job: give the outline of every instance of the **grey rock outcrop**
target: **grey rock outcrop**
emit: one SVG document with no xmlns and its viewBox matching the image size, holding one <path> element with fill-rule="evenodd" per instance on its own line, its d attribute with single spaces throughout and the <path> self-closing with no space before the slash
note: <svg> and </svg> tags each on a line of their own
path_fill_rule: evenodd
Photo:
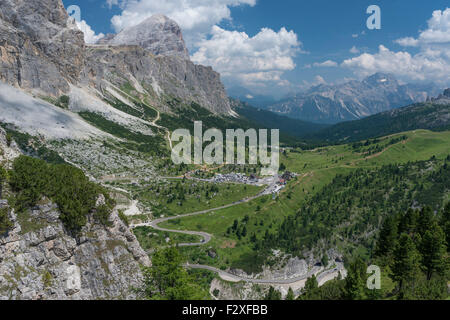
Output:
<svg viewBox="0 0 450 320">
<path fill-rule="evenodd" d="M 138 87 L 143 83 L 153 94 L 155 105 L 168 112 L 171 108 L 167 101 L 167 97 L 175 98 L 187 104 L 194 102 L 215 113 L 232 114 L 227 96 L 219 75 L 210 68 L 193 64 L 189 59 L 189 54 L 184 42 L 180 28 L 173 20 L 161 15 L 153 16 L 139 25 L 124 31 L 114 36 L 110 35 L 101 42 L 115 45 L 85 46 L 83 33 L 77 28 L 74 20 L 68 16 L 61 0 L 24 1 L 14 0 L 0 0 L 0 80 L 11 85 L 30 91 L 37 95 L 58 97 L 70 91 L 70 85 L 92 86 L 96 89 L 105 88 L 103 79 L 119 86 L 127 81 Z"/>
<path fill-rule="evenodd" d="M 221 114 L 232 114 L 230 104 L 219 74 L 210 67 L 196 65 L 190 61 L 188 50 L 183 39 L 182 32 L 176 22 L 163 15 L 154 15 L 137 25 L 126 29 L 114 36 L 110 35 L 106 38 L 101 40 L 98 45 L 90 46 L 87 52 L 87 61 L 83 73 L 82 84 L 92 86 L 101 91 L 110 83 L 120 88 L 127 82 L 136 87 L 140 86 L 153 97 L 151 103 L 165 111 L 170 111 L 167 101 L 167 97 L 174 97 L 185 103 L 194 102 L 214 113 Z"/>
<path fill-rule="evenodd" d="M 445 90 L 444 91 L 443 95 L 448 98 L 450 98 L 450 88 L 449 88 Z"/>
<path fill-rule="evenodd" d="M 307 260 L 296 257 L 290 257 L 285 259 L 283 264 L 279 264 L 271 267 L 267 266 L 263 266 L 263 270 L 261 273 L 248 275 L 245 271 L 238 269 L 231 269 L 230 272 L 232 274 L 244 278 L 278 280 L 282 280 L 294 278 L 303 276 L 307 274 L 309 270 L 314 264 L 309 264 Z"/>
<path fill-rule="evenodd" d="M 96 44 L 100 45 L 103 44 L 108 44 L 108 42 L 112 40 L 116 35 L 116 34 L 109 33 L 107 34 L 102 38 L 98 40 Z"/>
<path fill-rule="evenodd" d="M 13 210 L 9 208 L 10 219 L 14 222 L 14 228 L 7 234 L 0 235 L 0 299 L 21 299 L 25 300 L 38 299 L 50 300 L 83 299 L 136 299 L 136 294 L 133 289 L 142 286 L 142 276 L 140 265 L 150 266 L 149 258 L 140 247 L 135 237 L 118 217 L 117 212 L 113 212 L 110 218 L 111 228 L 100 225 L 91 220 L 84 228 L 81 237 L 76 239 L 67 233 L 59 219 L 59 212 L 57 206 L 44 199 L 38 206 L 27 212 L 16 215 Z M 0 206 L 5 207 L 5 202 L 0 202 Z"/>
<path fill-rule="evenodd" d="M 440 94 L 437 98 L 433 98 L 429 100 L 430 102 L 434 104 L 445 105 L 450 105 L 450 88 L 444 90 L 443 94 Z"/>
<path fill-rule="evenodd" d="M 10 169 L 11 164 L 13 160 L 21 154 L 19 148 L 17 144 L 14 140 L 10 142 L 8 147 L 7 135 L 5 131 L 1 126 L 0 129 L 0 165 L 7 169 Z M 0 191 L 2 189 L 1 185 L 0 187 Z M 1 198 L 1 194 L 0 192 L 0 196 Z"/>
<path fill-rule="evenodd" d="M 142 85 L 146 87 L 154 99 L 153 104 L 164 111 L 171 111 L 172 105 L 168 103 L 169 97 L 185 104 L 194 102 L 214 113 L 225 114 L 233 114 L 219 74 L 210 68 L 193 64 L 189 59 L 189 54 L 184 42 L 180 28 L 175 22 L 162 15 L 153 16 L 137 26 L 123 31 L 117 35 L 109 35 L 102 41 L 103 45 L 86 46 L 83 33 L 78 29 L 73 18 L 69 18 L 61 0 L 22 1 L 16 0 L 0 0 L 0 81 L 31 92 L 36 95 L 58 97 L 69 94 L 71 86 L 88 86 L 98 89 L 105 89 L 105 80 L 117 86 L 129 81 L 139 92 Z"/>
<path fill-rule="evenodd" d="M 14 86 L 34 91 L 47 95 L 57 96 L 69 91 L 69 83 L 77 83 L 84 60 L 85 46 L 82 32 L 77 29 L 73 19 L 70 20 L 61 0 L 30 1 L 0 0 L 0 80 Z"/>
<path fill-rule="evenodd" d="M 186 60 L 190 60 L 188 49 L 187 49 L 183 38 L 181 29 L 175 21 L 163 15 L 159 14 L 157 15 L 153 15 L 137 25 L 123 30 L 112 39 L 108 41 L 109 44 L 114 45 L 137 45 L 149 51 L 155 55 L 159 55 L 177 57 Z"/>
<path fill-rule="evenodd" d="M 94 87 L 101 92 L 111 84 L 120 88 L 128 83 L 137 89 L 141 86 L 153 99 L 152 104 L 165 111 L 171 111 L 167 101 L 170 97 L 176 98 L 185 103 L 194 102 L 214 113 L 221 114 L 232 114 L 231 107 L 219 74 L 210 67 L 196 65 L 190 61 L 168 56 L 156 56 L 139 46 L 89 46 L 86 55 L 86 63 L 81 76 L 80 85 Z"/>
</svg>

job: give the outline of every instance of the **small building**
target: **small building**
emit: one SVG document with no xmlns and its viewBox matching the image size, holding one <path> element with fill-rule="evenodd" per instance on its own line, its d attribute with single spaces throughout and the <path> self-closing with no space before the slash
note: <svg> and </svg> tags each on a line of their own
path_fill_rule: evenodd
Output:
<svg viewBox="0 0 450 320">
<path fill-rule="evenodd" d="M 281 176 L 282 179 L 286 181 L 290 181 L 294 176 L 291 172 L 287 171 Z"/>
</svg>

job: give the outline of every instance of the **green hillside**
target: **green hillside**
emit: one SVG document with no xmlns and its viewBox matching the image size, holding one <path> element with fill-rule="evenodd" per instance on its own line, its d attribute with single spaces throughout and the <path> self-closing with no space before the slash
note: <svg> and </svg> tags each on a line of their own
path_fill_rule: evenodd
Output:
<svg viewBox="0 0 450 320">
<path fill-rule="evenodd" d="M 202 231 L 214 234 L 210 245 L 218 254 L 219 258 L 213 259 L 206 255 L 203 248 L 182 248 L 183 252 L 194 262 L 212 265 L 223 268 L 230 267 L 240 268 L 249 272 L 260 271 L 261 266 L 266 260 L 269 249 L 279 247 L 278 243 L 286 243 L 280 247 L 291 252 L 300 252 L 303 245 L 313 247 L 319 238 L 327 239 L 327 246 L 337 246 L 346 253 L 368 257 L 374 245 L 374 238 L 383 216 L 406 208 L 414 204 L 411 199 L 419 201 L 416 205 L 429 204 L 438 207 L 448 200 L 449 188 L 445 179 L 448 169 L 445 165 L 446 159 L 450 152 L 450 132 L 431 132 L 423 129 L 359 143 L 325 147 L 312 150 L 291 149 L 281 155 L 281 161 L 288 170 L 299 174 L 275 200 L 268 196 L 231 208 L 215 211 L 202 216 L 188 217 L 160 225 L 173 229 Z M 304 228 L 298 225 L 304 216 L 312 219 Z M 313 212 L 315 217 L 299 214 L 299 208 Z M 236 222 L 241 234 L 228 231 Z M 287 232 L 286 226 L 294 223 L 296 232 Z M 340 226 L 350 224 L 333 234 L 333 226 Z M 314 249 L 319 256 L 325 247 L 319 246 Z M 371 234 L 368 239 L 360 239 L 360 235 Z M 291 238 L 282 239 L 285 235 L 282 230 L 286 231 Z M 241 236 L 245 225 L 246 235 Z M 387 192 L 388 198 L 382 196 Z M 317 207 L 321 202 L 323 207 Z"/>
<path fill-rule="evenodd" d="M 255 108 L 242 102 L 235 110 L 238 114 L 249 120 L 259 124 L 267 128 L 279 129 L 285 133 L 298 138 L 302 138 L 306 135 L 317 132 L 328 127 L 328 125 L 308 122 L 279 115 L 273 112 Z"/>
<path fill-rule="evenodd" d="M 308 139 L 333 142 L 352 142 L 366 139 L 379 137 L 401 132 L 419 129 L 426 129 L 438 131 L 447 130 L 450 128 L 450 105 L 446 105 L 427 103 L 422 103 L 377 114 L 360 120 L 341 123 L 325 129 L 317 133 L 304 136 Z"/>
<path fill-rule="evenodd" d="M 368 262 L 356 257 L 347 263 L 348 274 L 345 279 L 334 279 L 319 288 L 316 277 L 309 278 L 299 300 L 353 300 L 376 299 L 390 300 L 394 299 L 407 300 L 449 300 L 449 295 L 447 285 L 449 268 L 448 263 L 450 247 L 450 202 L 444 210 L 433 212 L 430 207 L 426 207 L 421 210 L 410 210 L 397 212 L 385 219 L 376 243 L 374 253 Z M 373 283 L 366 270 L 369 264 L 377 266 L 381 272 L 378 291 L 368 289 L 366 283 Z"/>
<path fill-rule="evenodd" d="M 306 249 L 313 249 L 320 240 L 326 240 L 331 247 L 350 247 L 347 252 L 353 256 L 353 250 L 360 246 L 370 252 L 373 247 L 373 237 L 368 236 L 377 231 L 383 218 L 400 212 L 405 212 L 411 207 L 420 207 L 429 206 L 434 210 L 440 211 L 448 197 L 450 189 L 450 155 L 445 161 L 432 159 L 428 161 L 410 162 L 400 166 L 392 164 L 373 169 L 359 169 L 348 175 L 338 175 L 319 192 L 305 201 L 296 214 L 285 219 L 278 230 L 263 240 L 260 246 L 266 248 L 270 247 L 283 249 L 287 252 L 299 255 Z"/>
</svg>

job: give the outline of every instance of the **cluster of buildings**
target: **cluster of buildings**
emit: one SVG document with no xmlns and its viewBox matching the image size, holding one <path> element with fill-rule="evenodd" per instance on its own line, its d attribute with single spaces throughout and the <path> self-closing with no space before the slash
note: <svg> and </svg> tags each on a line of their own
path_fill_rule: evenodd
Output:
<svg viewBox="0 0 450 320">
<path fill-rule="evenodd" d="M 278 184 L 281 185 L 285 185 L 296 176 L 292 173 L 288 171 L 286 171 L 283 175 L 279 177 L 279 181 Z"/>
<path fill-rule="evenodd" d="M 249 177 L 244 174 L 240 173 L 230 173 L 228 174 L 217 174 L 213 177 L 211 181 L 215 183 L 227 183 L 225 182 L 231 183 L 235 183 L 252 184 L 256 183 L 259 179 L 256 176 L 252 175 Z"/>
</svg>

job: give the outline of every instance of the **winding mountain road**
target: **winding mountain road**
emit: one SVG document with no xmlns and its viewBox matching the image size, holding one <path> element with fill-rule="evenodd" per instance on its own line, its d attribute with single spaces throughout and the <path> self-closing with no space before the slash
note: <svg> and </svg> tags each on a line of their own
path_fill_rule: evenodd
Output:
<svg viewBox="0 0 450 320">
<path fill-rule="evenodd" d="M 211 266 L 185 263 L 185 267 L 195 269 L 208 270 L 218 274 L 221 279 L 232 282 L 240 282 L 242 281 L 250 283 L 258 284 L 275 285 L 283 287 L 287 290 L 290 286 L 294 291 L 304 287 L 307 279 L 313 275 L 317 276 L 317 280 L 320 286 L 330 280 L 335 278 L 341 273 L 345 273 L 345 269 L 342 263 L 336 263 L 335 268 L 327 270 L 323 267 L 315 266 L 307 273 L 303 275 L 286 279 L 255 279 L 236 275 L 231 273 Z M 175 233 L 198 236 L 203 238 L 201 242 L 197 243 L 183 243 L 177 245 L 181 247 L 200 246 L 208 243 L 212 240 L 212 235 L 205 232 L 201 232 L 185 230 L 170 229 L 159 227 L 161 223 L 182 218 L 200 215 L 236 206 L 240 204 L 249 202 L 270 193 L 277 179 L 274 179 L 272 184 L 256 195 L 219 207 L 181 215 L 161 218 L 148 222 L 132 225 L 132 228 L 145 226 L 154 228 L 153 229 L 165 232 Z"/>
<path fill-rule="evenodd" d="M 315 266 L 306 274 L 290 278 L 284 279 L 258 279 L 242 277 L 211 266 L 204 265 L 190 264 L 188 263 L 184 265 L 189 268 L 195 269 L 199 269 L 208 270 L 216 273 L 223 279 L 232 282 L 238 282 L 243 281 L 256 284 L 276 285 L 280 285 L 282 286 L 286 285 L 291 286 L 295 284 L 303 286 L 307 279 L 314 275 L 316 276 L 319 284 L 320 285 L 331 279 L 333 279 L 338 276 L 339 272 L 344 272 L 344 268 L 343 263 L 337 263 L 335 267 L 326 271 L 323 267 Z"/>
<path fill-rule="evenodd" d="M 254 196 L 243 199 L 220 207 L 199 211 L 197 212 L 168 217 L 161 218 L 148 222 L 137 224 L 132 225 L 132 228 L 140 227 L 144 226 L 151 227 L 156 230 L 167 232 L 179 233 L 182 234 L 199 236 L 203 238 L 202 242 L 196 243 L 183 243 L 178 245 L 183 247 L 190 246 L 197 246 L 204 245 L 211 241 L 212 235 L 205 232 L 202 232 L 183 230 L 168 229 L 157 226 L 161 223 L 182 218 L 200 215 L 236 206 L 240 204 L 249 202 L 267 194 L 267 193 L 270 188 L 270 186 L 263 191 Z"/>
</svg>

